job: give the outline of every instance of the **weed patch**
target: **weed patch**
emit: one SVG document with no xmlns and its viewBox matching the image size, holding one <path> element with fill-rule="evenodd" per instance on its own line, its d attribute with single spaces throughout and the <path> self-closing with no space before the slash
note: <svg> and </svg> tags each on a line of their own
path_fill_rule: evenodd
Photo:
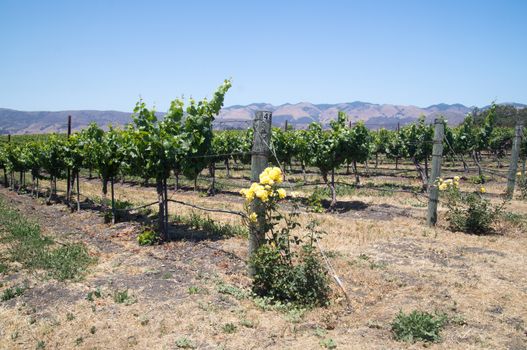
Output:
<svg viewBox="0 0 527 350">
<path fill-rule="evenodd" d="M 7 250 L 8 260 L 18 262 L 25 268 L 31 270 L 45 270 L 48 276 L 60 281 L 69 280 L 79 280 L 85 275 L 87 268 L 94 260 L 89 254 L 84 244 L 78 243 L 70 243 L 59 246 L 49 237 L 42 236 L 38 225 L 25 219 L 21 213 L 8 207 L 4 202 L 0 201 L 0 239 L 8 246 Z"/>
<path fill-rule="evenodd" d="M 194 212 L 189 215 L 184 216 L 182 215 L 176 215 L 174 218 L 175 221 L 181 223 L 190 227 L 196 230 L 201 230 L 208 233 L 210 236 L 223 237 L 248 237 L 248 231 L 246 227 L 227 224 L 220 223 L 215 221 L 207 216 L 202 216 Z"/>
<path fill-rule="evenodd" d="M 0 296 L 0 300 L 3 301 L 7 301 L 15 298 L 19 296 L 24 295 L 23 294 L 27 288 L 24 286 L 15 286 L 17 287 L 13 287 L 5 289 Z"/>
<path fill-rule="evenodd" d="M 410 313 L 405 315 L 401 310 L 392 323 L 392 331 L 396 340 L 410 342 L 422 341 L 429 342 L 438 342 L 440 339 L 440 332 L 447 320 L 446 315 L 435 315 L 425 312 L 415 310 Z"/>
</svg>

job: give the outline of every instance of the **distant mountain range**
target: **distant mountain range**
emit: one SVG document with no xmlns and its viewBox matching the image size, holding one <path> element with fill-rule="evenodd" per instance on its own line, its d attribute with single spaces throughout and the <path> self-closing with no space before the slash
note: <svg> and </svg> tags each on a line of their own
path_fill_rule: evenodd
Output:
<svg viewBox="0 0 527 350">
<path fill-rule="evenodd" d="M 223 108 L 217 119 L 219 128 L 227 128 L 246 127 L 247 123 L 237 123 L 233 120 L 252 120 L 256 110 L 269 110 L 273 112 L 273 125 L 283 125 L 285 121 L 298 127 L 303 127 L 314 121 L 326 124 L 335 119 L 339 111 L 345 112 L 349 117 L 351 122 L 364 121 L 369 128 L 376 129 L 382 127 L 394 130 L 399 122 L 401 126 L 416 120 L 419 116 L 423 115 L 430 121 L 439 116 L 444 116 L 450 124 L 455 125 L 460 123 L 468 113 L 476 107 L 468 107 L 461 104 L 436 104 L 424 108 L 410 105 L 376 104 L 356 101 L 349 103 L 327 104 L 314 104 L 305 102 L 275 106 L 267 103 L 255 103 L 248 105 L 236 105 Z M 67 128 L 67 116 L 72 115 L 72 130 L 80 130 L 92 121 L 102 126 L 110 124 L 121 126 L 131 122 L 131 113 L 115 111 L 77 110 L 52 112 L 46 111 L 39 111 L 29 112 L 0 108 L 0 134 L 16 134 L 65 132 Z M 519 108 L 527 107 L 527 105 L 516 103 L 507 103 Z"/>
</svg>

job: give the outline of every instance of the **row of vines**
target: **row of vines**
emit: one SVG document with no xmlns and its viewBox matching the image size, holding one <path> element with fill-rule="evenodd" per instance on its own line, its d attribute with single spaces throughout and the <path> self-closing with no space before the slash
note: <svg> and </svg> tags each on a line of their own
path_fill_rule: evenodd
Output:
<svg viewBox="0 0 527 350">
<path fill-rule="evenodd" d="M 25 173 L 30 174 L 38 189 L 38 182 L 45 179 L 50 181 L 49 202 L 56 195 L 56 179 L 66 179 L 68 171 L 72 174 L 69 186 L 73 187 L 82 169 L 97 172 L 100 178 L 104 204 L 110 187 L 113 217 L 115 217 L 115 205 L 113 187 L 116 180 L 126 176 L 155 181 L 158 196 L 159 214 L 158 225 L 163 239 L 167 239 L 168 211 L 168 190 L 167 179 L 174 174 L 177 188 L 180 176 L 196 181 L 200 173 L 207 168 L 213 180 L 208 191 L 211 196 L 215 191 L 214 183 L 216 166 L 222 163 L 229 178 L 232 162 L 250 164 L 254 129 L 212 132 L 214 119 L 223 105 L 224 97 L 232 83 L 226 80 L 216 91 L 211 100 L 190 101 L 186 107 L 181 99 L 173 100 L 167 113 L 162 119 L 141 100 L 136 104 L 131 123 L 123 129 L 110 127 L 105 131 L 94 123 L 67 138 L 60 134 L 22 142 L 0 143 L 0 168 L 4 168 L 4 184 L 14 186 L 14 173 L 20 173 L 20 184 L 24 183 Z M 271 162 L 286 169 L 298 165 L 306 178 L 306 167 L 318 168 L 324 182 L 331 191 L 330 210 L 336 206 L 335 171 L 343 166 L 354 169 L 356 184 L 360 182 L 357 164 L 368 164 L 373 161 L 376 168 L 380 157 L 396 160 L 405 159 L 412 163 L 425 191 L 429 182 L 429 162 L 432 152 L 433 126 L 426 123 L 424 117 L 396 131 L 382 129 L 374 131 L 368 130 L 363 122 L 349 127 L 346 114 L 341 111 L 327 130 L 320 123 L 312 123 L 304 130 L 273 128 L 271 142 Z M 466 171 L 470 161 L 477 165 L 481 175 L 480 163 L 484 154 L 500 163 L 512 146 L 514 129 L 495 126 L 495 107 L 490 107 L 482 124 L 477 124 L 472 116 L 468 115 L 460 126 L 450 128 L 445 121 L 444 156 L 462 163 Z M 527 142 L 524 137 L 522 148 L 522 159 L 525 164 Z"/>
</svg>

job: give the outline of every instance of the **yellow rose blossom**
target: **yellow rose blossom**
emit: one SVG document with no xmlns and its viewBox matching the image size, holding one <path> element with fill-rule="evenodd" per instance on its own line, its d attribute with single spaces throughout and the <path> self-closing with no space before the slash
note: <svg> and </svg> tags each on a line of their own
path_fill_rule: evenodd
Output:
<svg viewBox="0 0 527 350">
<path fill-rule="evenodd" d="M 249 220 L 252 222 L 256 222 L 258 217 L 256 213 L 254 212 L 249 215 Z"/>
<path fill-rule="evenodd" d="M 516 174 L 518 177 L 522 176 L 521 172 L 517 172 Z"/>
<path fill-rule="evenodd" d="M 260 189 L 255 192 L 256 197 L 260 199 L 262 202 L 266 202 L 268 200 L 269 192 L 264 189 Z"/>
<path fill-rule="evenodd" d="M 486 193 L 486 191 L 485 187 L 482 187 L 479 189 L 480 193 Z"/>
<path fill-rule="evenodd" d="M 282 199 L 286 197 L 286 191 L 283 189 L 281 188 L 277 190 L 278 195 L 280 199 Z"/>
<path fill-rule="evenodd" d="M 459 182 L 460 181 L 460 177 L 459 176 L 455 176 L 454 179 L 455 182 Z"/>
<path fill-rule="evenodd" d="M 275 181 L 271 178 L 268 174 L 262 173 L 259 178 L 260 179 L 260 183 L 264 185 L 273 185 Z"/>
<path fill-rule="evenodd" d="M 445 183 L 443 183 L 439 185 L 439 190 L 442 191 L 446 190 L 448 187 L 449 186 Z"/>
<path fill-rule="evenodd" d="M 282 173 L 281 169 L 277 167 L 274 167 L 269 170 L 269 174 L 268 172 L 270 178 L 277 183 L 281 183 L 282 181 Z"/>
</svg>

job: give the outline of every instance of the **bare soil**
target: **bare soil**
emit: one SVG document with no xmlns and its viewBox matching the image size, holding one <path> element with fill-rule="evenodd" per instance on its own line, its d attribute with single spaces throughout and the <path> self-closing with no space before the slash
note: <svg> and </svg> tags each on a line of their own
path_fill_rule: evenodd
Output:
<svg viewBox="0 0 527 350">
<path fill-rule="evenodd" d="M 263 310 L 252 298 L 220 292 L 222 286 L 232 286 L 249 294 L 251 280 L 246 276 L 247 242 L 242 238 L 209 239 L 175 222 L 171 229 L 179 239 L 162 245 L 141 247 L 135 242 L 142 225 L 137 222 L 123 222 L 112 226 L 105 223 L 99 211 L 87 209 L 74 214 L 63 204 L 46 205 L 26 195 L 18 195 L 1 188 L 0 197 L 40 225 L 45 235 L 53 236 L 59 242 L 81 241 L 85 243 L 97 261 L 82 281 L 60 283 L 12 266 L 6 274 L 0 276 L 0 292 L 9 287 L 24 283 L 30 287 L 22 296 L 0 303 L 0 349 L 33 349 L 43 346 L 47 349 L 178 349 L 186 340 L 199 349 L 318 349 L 324 340 L 333 339 L 339 349 L 416 349 L 424 347 L 423 343 L 410 344 L 394 341 L 390 323 L 399 311 L 421 310 L 446 313 L 450 320 L 442 333 L 442 342 L 425 345 L 433 349 L 527 349 L 527 253 L 527 236 L 524 228 L 507 223 L 500 225 L 497 235 L 477 236 L 447 231 L 442 220 L 434 230 L 424 227 L 424 209 L 409 195 L 404 198 L 343 196 L 344 210 L 334 215 L 303 213 L 300 220 L 304 223 L 317 218 L 327 233 L 321 243 L 352 299 L 349 306 L 335 285 L 331 306 L 302 312 Z M 193 193 L 177 193 L 179 199 L 196 203 L 240 209 L 243 201 L 230 194 L 221 194 L 213 198 L 205 198 Z M 116 189 L 119 199 L 147 203 L 154 194 L 153 190 L 125 185 Z M 527 213 L 527 205 L 516 200 L 508 209 L 518 213 Z M 96 193 L 97 182 L 83 183 L 83 193 Z M 128 295 L 126 303 L 116 303 L 113 295 L 126 291 Z M 236 219 L 214 214 L 215 220 L 233 223 Z M 175 205 L 170 213 L 185 213 L 189 210 Z M 87 300 L 88 293 L 101 290 L 101 296 Z M 228 332 L 226 324 L 234 325 L 234 332 Z"/>
</svg>

